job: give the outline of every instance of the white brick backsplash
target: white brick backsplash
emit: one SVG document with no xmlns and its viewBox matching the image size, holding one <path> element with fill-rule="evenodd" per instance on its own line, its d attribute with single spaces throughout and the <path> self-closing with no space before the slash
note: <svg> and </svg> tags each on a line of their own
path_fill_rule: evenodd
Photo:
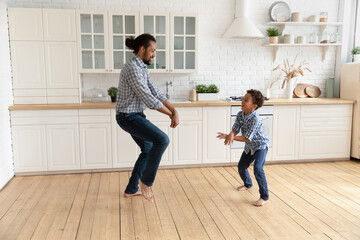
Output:
<svg viewBox="0 0 360 240">
<path fill-rule="evenodd" d="M 118 10 L 126 11 L 181 12 L 197 13 L 199 22 L 198 61 L 199 71 L 195 74 L 150 74 L 155 84 L 160 84 L 159 88 L 165 90 L 164 83 L 171 80 L 174 86 L 171 90 L 171 96 L 177 98 L 188 97 L 187 91 L 192 87 L 191 81 L 198 83 L 217 84 L 220 88 L 221 97 L 233 95 L 237 92 L 245 93 L 247 88 L 257 88 L 263 91 L 276 77 L 272 72 L 273 68 L 287 58 L 292 61 L 295 55 L 299 54 L 298 61 L 307 60 L 313 73 L 306 72 L 304 77 L 298 79 L 305 82 L 319 86 L 324 94 L 326 93 L 325 85 L 327 77 L 334 77 L 335 73 L 336 47 L 330 47 L 325 61 L 322 61 L 322 47 L 283 47 L 279 49 L 277 61 L 273 63 L 273 48 L 264 46 L 268 41 L 267 37 L 259 40 L 241 39 L 224 39 L 222 36 L 235 17 L 235 0 L 189 0 L 179 1 L 171 0 L 167 1 L 159 0 L 150 1 L 144 0 L 107 0 L 103 1 L 93 0 L 15 0 L 9 1 L 8 6 L 15 7 L 38 7 L 87 9 Z M 319 14 L 324 11 L 328 12 L 328 22 L 338 21 L 339 0 L 320 0 L 316 1 L 304 0 L 287 0 L 292 12 L 300 11 L 305 19 L 311 15 Z M 275 0 L 262 0 L 258 1 L 249 1 L 249 16 L 263 33 L 267 27 L 263 25 L 270 20 L 268 14 L 269 8 Z M 118 75 L 114 74 L 83 74 L 82 81 L 83 92 L 95 87 L 105 90 L 112 85 L 118 86 Z M 319 27 L 310 27 L 299 26 L 295 27 L 288 27 L 284 33 L 293 33 L 295 37 L 299 35 L 305 35 L 308 40 L 310 32 L 319 32 Z M 284 90 L 277 89 L 271 92 L 273 97 L 282 97 Z M 329 27 L 325 30 L 329 33 L 336 32 L 337 27 Z M 179 88 L 174 90 L 175 86 Z"/>
</svg>

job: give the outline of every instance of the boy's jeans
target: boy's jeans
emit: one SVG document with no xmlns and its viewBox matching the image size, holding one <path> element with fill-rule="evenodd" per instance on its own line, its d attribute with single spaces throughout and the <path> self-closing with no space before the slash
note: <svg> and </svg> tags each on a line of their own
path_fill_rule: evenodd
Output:
<svg viewBox="0 0 360 240">
<path fill-rule="evenodd" d="M 265 161 L 268 148 L 265 149 L 262 149 L 255 151 L 254 155 L 251 155 L 251 151 L 247 154 L 243 152 L 239 162 L 238 165 L 238 171 L 242 180 L 243 180 L 245 187 L 249 188 L 252 187 L 252 181 L 249 174 L 247 169 L 254 160 L 254 174 L 259 186 L 260 197 L 264 200 L 268 200 L 269 196 L 266 178 L 265 175 L 263 168 Z"/>
<path fill-rule="evenodd" d="M 140 179 L 146 186 L 152 186 L 156 175 L 161 158 L 169 143 L 169 139 L 167 135 L 156 126 L 146 119 L 146 116 L 142 113 L 118 113 L 116 116 L 117 123 L 122 129 L 130 134 L 136 143 L 141 148 L 141 153 L 138 158 L 133 169 L 132 174 L 129 180 L 125 193 L 132 194 L 138 192 L 138 180 Z"/>
</svg>

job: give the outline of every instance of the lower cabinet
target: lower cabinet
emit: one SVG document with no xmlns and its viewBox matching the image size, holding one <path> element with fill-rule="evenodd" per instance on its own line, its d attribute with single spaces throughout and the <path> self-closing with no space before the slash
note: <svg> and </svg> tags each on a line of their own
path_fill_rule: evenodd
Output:
<svg viewBox="0 0 360 240">
<path fill-rule="evenodd" d="M 11 111 L 12 134 L 15 172 L 53 171 L 56 170 L 73 170 L 80 169 L 79 143 L 78 110 L 24 110 L 20 111 Z"/>
<path fill-rule="evenodd" d="M 110 109 L 80 109 L 79 112 L 80 140 L 81 169 L 89 169 L 112 168 L 112 159 L 111 132 L 111 120 Z"/>
</svg>

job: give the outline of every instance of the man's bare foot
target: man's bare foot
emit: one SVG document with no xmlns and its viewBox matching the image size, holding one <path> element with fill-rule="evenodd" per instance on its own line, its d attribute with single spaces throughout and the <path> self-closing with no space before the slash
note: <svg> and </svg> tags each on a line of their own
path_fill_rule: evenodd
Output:
<svg viewBox="0 0 360 240">
<path fill-rule="evenodd" d="M 253 206 L 260 207 L 264 205 L 269 201 L 267 200 L 265 200 L 261 198 L 260 198 L 252 204 L 255 205 Z"/>
<path fill-rule="evenodd" d="M 237 188 L 237 191 L 241 191 L 249 189 L 250 188 L 248 188 L 244 185 L 240 186 Z"/>
<path fill-rule="evenodd" d="M 142 195 L 142 193 L 139 189 L 137 192 L 133 194 L 129 194 L 124 192 L 123 196 L 125 197 L 123 198 L 129 198 L 130 197 Z"/>
<path fill-rule="evenodd" d="M 142 183 L 140 179 L 139 178 L 139 182 L 140 190 L 145 199 L 153 203 L 154 202 L 152 192 L 151 187 L 146 185 Z"/>
</svg>

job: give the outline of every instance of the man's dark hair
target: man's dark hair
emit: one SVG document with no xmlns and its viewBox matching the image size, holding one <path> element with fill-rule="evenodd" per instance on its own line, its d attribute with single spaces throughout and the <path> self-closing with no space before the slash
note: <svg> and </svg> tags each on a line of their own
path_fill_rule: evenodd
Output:
<svg viewBox="0 0 360 240">
<path fill-rule="evenodd" d="M 127 38 L 125 43 L 128 48 L 134 50 L 133 53 L 137 53 L 142 45 L 145 49 L 150 46 L 150 41 L 156 42 L 156 39 L 151 35 L 146 33 L 141 35 L 140 35 L 134 39 L 134 37 Z"/>
<path fill-rule="evenodd" d="M 250 94 L 252 98 L 253 104 L 256 104 L 257 106 L 256 110 L 257 109 L 263 106 L 264 102 L 264 97 L 260 91 L 252 89 L 248 90 L 247 89 L 247 93 L 249 93 Z"/>
</svg>

